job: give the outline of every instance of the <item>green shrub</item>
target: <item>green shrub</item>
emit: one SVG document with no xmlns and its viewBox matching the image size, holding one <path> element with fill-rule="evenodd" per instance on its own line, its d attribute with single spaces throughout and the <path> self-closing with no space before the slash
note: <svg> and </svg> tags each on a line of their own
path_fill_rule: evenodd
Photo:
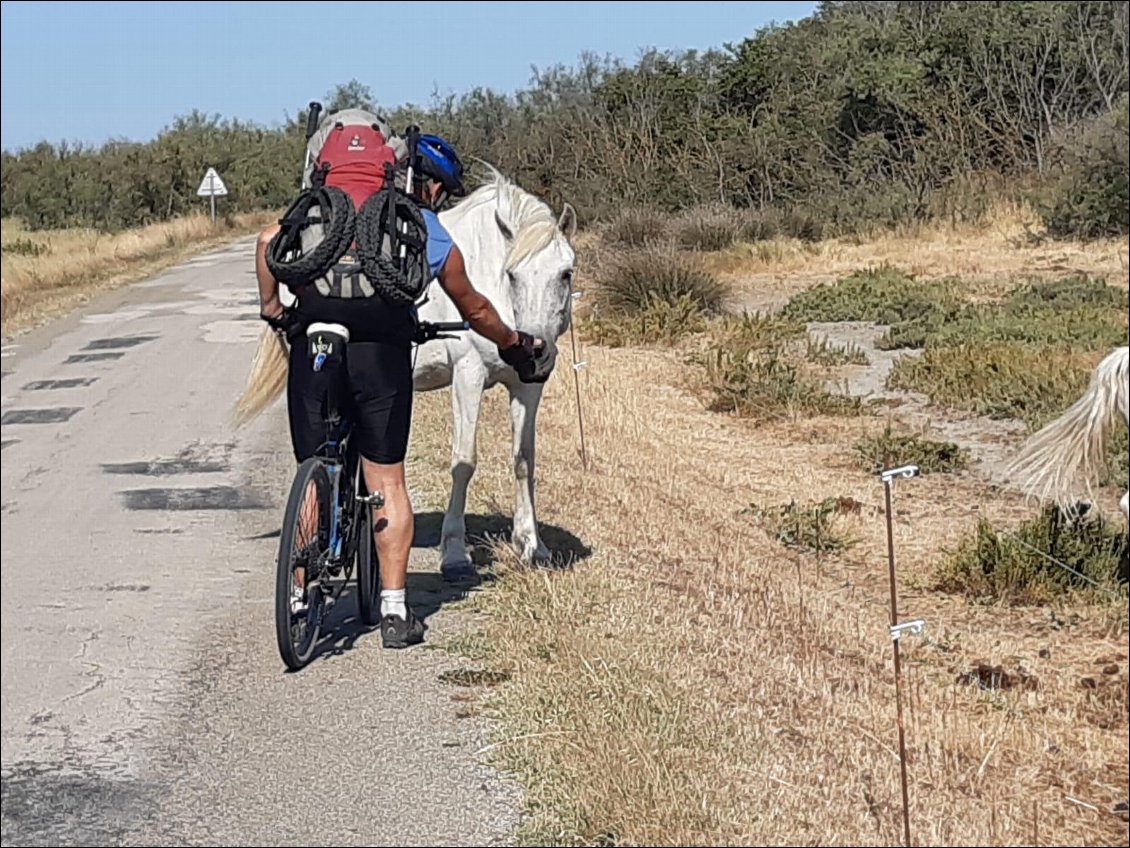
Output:
<svg viewBox="0 0 1130 848">
<path fill-rule="evenodd" d="M 1045 200 L 1040 204 L 1042 217 L 1049 234 L 1056 237 L 1072 237 L 1087 239 L 1127 235 L 1130 230 L 1130 127 L 1130 111 L 1124 94 L 1120 107 L 1092 121 L 1065 143 L 1061 152 L 1063 161 L 1061 173 L 1048 190 Z"/>
<path fill-rule="evenodd" d="M 687 298 L 702 312 L 715 313 L 720 311 L 728 289 L 715 275 L 701 267 L 694 259 L 671 250 L 652 247 L 628 251 L 618 255 L 600 272 L 595 283 L 595 299 L 607 315 L 641 311 L 651 307 L 656 299 L 674 305 Z"/>
<path fill-rule="evenodd" d="M 676 239 L 678 244 L 685 249 L 696 251 L 721 251 L 730 247 L 739 239 L 742 229 L 740 219 L 734 211 L 728 208 L 698 207 L 682 215 L 675 223 Z"/>
<path fill-rule="evenodd" d="M 742 513 L 752 516 L 774 539 L 785 547 L 805 553 L 825 554 L 843 551 L 857 543 L 858 539 L 840 529 L 837 520 L 841 513 L 843 501 L 838 497 L 833 496 L 816 503 L 799 505 L 794 501 L 774 507 L 750 506 Z"/>
<path fill-rule="evenodd" d="M 3 253 L 24 256 L 37 257 L 45 254 L 50 251 L 50 245 L 38 242 L 27 238 L 21 237 L 4 243 L 2 247 Z"/>
<path fill-rule="evenodd" d="M 641 247 L 664 241 L 667 237 L 668 218 L 661 211 L 646 207 L 634 207 L 621 210 L 607 225 L 604 236 L 607 241 L 613 244 L 635 247 Z"/>
<path fill-rule="evenodd" d="M 927 439 L 914 435 L 893 433 L 888 425 L 881 434 L 864 436 L 855 445 L 858 466 L 869 473 L 877 473 L 885 468 L 891 468 L 909 464 L 917 465 L 922 474 L 939 473 L 949 473 L 967 469 L 970 457 L 968 451 L 951 442 L 941 442 Z"/>
<path fill-rule="evenodd" d="M 956 281 L 918 282 L 891 265 L 859 270 L 833 284 L 821 284 L 796 295 L 784 307 L 783 314 L 787 317 L 805 321 L 828 322 L 851 321 L 868 321 L 883 324 L 919 323 L 925 326 L 939 326 L 959 305 L 958 295 L 960 288 Z"/>
<path fill-rule="evenodd" d="M 1073 348 L 1064 346 L 1035 346 L 1014 342 L 989 342 L 970 340 L 928 348 L 918 357 L 905 356 L 896 361 L 885 382 L 889 388 L 923 393 L 933 403 L 998 419 L 1018 418 L 1036 428 L 1071 405 L 1086 387 L 1088 371 Z"/>
<path fill-rule="evenodd" d="M 867 365 L 869 360 L 865 351 L 854 343 L 844 346 L 836 346 L 826 338 L 817 341 L 809 336 L 806 342 L 806 350 L 805 357 L 807 361 L 828 367 L 847 365 Z"/>
<path fill-rule="evenodd" d="M 1005 601 L 1013 603 L 1040 603 L 1078 593 L 1089 598 L 1095 585 L 1107 591 L 1125 593 L 1128 562 L 1128 537 L 1120 522 L 1108 523 L 1086 514 L 1069 519 L 1053 506 L 1048 506 L 1036 517 L 1024 523 L 1015 531 L 1000 531 L 982 517 L 973 532 L 965 537 L 940 563 L 936 577 L 935 589 L 961 594 L 980 601 Z M 1079 577 L 1063 565 L 1084 576 Z"/>
<path fill-rule="evenodd" d="M 764 348 L 746 346 L 740 343 L 721 346 L 711 351 L 701 360 L 704 367 L 704 387 L 707 397 L 707 406 L 710 410 L 729 413 L 758 422 L 787 419 L 800 414 L 859 414 L 862 407 L 860 399 L 829 393 L 821 382 L 805 374 L 783 346 Z"/>
</svg>

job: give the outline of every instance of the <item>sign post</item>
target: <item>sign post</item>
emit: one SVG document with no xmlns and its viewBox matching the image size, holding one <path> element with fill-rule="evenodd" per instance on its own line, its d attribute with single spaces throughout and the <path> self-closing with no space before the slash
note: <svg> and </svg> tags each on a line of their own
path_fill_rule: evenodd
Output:
<svg viewBox="0 0 1130 848">
<path fill-rule="evenodd" d="M 227 189 L 214 167 L 209 167 L 196 193 L 199 196 L 207 196 L 210 198 L 211 220 L 214 225 L 216 219 L 215 204 L 215 198 L 218 196 L 224 196 L 228 194 Z"/>
</svg>

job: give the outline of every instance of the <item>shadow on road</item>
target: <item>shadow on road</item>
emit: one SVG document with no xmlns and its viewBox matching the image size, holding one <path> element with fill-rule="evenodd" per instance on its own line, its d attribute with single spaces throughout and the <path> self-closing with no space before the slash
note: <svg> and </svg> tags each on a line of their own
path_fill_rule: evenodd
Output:
<svg viewBox="0 0 1130 848">
<path fill-rule="evenodd" d="M 465 519 L 468 552 L 478 572 L 473 577 L 454 583 L 447 582 L 438 570 L 439 548 L 442 531 L 443 512 L 424 512 L 416 515 L 413 548 L 435 558 L 435 570 L 409 570 L 407 577 L 407 595 L 416 615 L 425 622 L 445 605 L 464 599 L 479 586 L 491 579 L 491 568 L 496 560 L 494 543 L 509 544 L 513 523 L 511 518 L 500 514 L 468 514 Z M 379 640 L 379 625 L 366 625 L 359 617 L 355 572 L 333 607 L 327 612 L 318 645 L 310 662 L 346 654 L 370 634 Z M 552 560 L 540 567 L 556 570 L 567 570 L 576 562 L 592 556 L 592 549 L 569 531 L 554 525 L 541 523 L 539 529 L 543 542 L 550 551 Z M 263 533 L 260 538 L 276 537 L 277 533 Z"/>
<path fill-rule="evenodd" d="M 476 567 L 492 566 L 496 560 L 493 543 L 509 544 L 513 528 L 513 518 L 497 513 L 488 515 L 480 514 L 469 514 L 465 516 L 466 541 L 469 554 Z M 538 530 L 542 540 L 551 553 L 551 561 L 544 566 L 556 570 L 567 570 L 576 562 L 592 556 L 592 549 L 570 531 L 556 525 L 539 522 Z M 414 548 L 433 549 L 438 560 L 442 532 L 443 512 L 420 512 L 416 517 Z"/>
</svg>

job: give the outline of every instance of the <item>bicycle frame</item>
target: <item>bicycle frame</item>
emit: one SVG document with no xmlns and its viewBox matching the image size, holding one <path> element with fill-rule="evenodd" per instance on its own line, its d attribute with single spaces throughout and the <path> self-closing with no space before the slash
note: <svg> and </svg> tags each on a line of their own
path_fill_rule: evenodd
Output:
<svg viewBox="0 0 1130 848">
<path fill-rule="evenodd" d="M 338 370 L 344 365 L 349 336 L 347 328 L 338 324 L 314 323 L 306 331 L 311 357 L 311 367 L 318 372 L 328 365 L 334 375 L 326 395 L 326 406 L 323 420 L 327 429 L 326 439 L 314 454 L 326 462 L 331 481 L 334 511 L 331 527 L 330 549 L 335 563 L 340 560 L 346 540 L 342 533 L 341 523 L 343 506 L 341 495 L 342 473 L 350 475 L 349 500 L 362 502 L 368 506 L 384 504 L 380 493 L 361 495 L 362 471 L 360 458 L 351 441 L 352 423 L 343 415 L 341 402 L 344 374 Z M 418 345 L 434 339 L 451 338 L 447 333 L 469 329 L 469 322 L 418 322 L 412 341 Z M 350 520 L 349 525 L 350 538 L 346 553 L 352 555 L 358 522 Z M 350 518 L 356 517 L 355 510 L 350 509 Z"/>
<path fill-rule="evenodd" d="M 361 510 L 379 508 L 385 503 L 380 492 L 367 493 L 359 451 L 353 443 L 353 426 L 344 402 L 350 397 L 346 391 L 345 350 L 350 334 L 342 324 L 314 324 L 305 329 L 309 366 L 316 371 L 328 370 L 322 417 L 326 436 L 310 458 L 300 464 L 299 475 L 293 479 L 285 515 L 276 572 L 276 631 L 283 660 L 293 671 L 307 663 L 320 632 L 325 611 L 334 605 L 350 580 L 356 558 L 359 604 L 363 620 L 370 624 L 380 566 L 375 562 L 375 539 L 362 548 L 363 534 L 370 532 L 372 515 Z M 302 612 L 313 635 L 303 636 L 304 649 L 296 649 L 293 639 L 294 615 L 294 556 L 292 539 L 307 495 L 304 481 L 317 480 L 321 498 L 327 496 L 333 506 L 324 510 L 328 514 L 328 544 L 303 566 L 303 594 L 309 598 L 309 612 Z M 465 322 L 434 323 L 420 322 L 413 340 L 416 344 L 443 337 L 443 332 L 469 329 Z M 291 313 L 266 321 L 285 332 L 293 345 L 303 331 L 296 326 Z M 333 584 L 344 571 L 344 579 Z"/>
</svg>

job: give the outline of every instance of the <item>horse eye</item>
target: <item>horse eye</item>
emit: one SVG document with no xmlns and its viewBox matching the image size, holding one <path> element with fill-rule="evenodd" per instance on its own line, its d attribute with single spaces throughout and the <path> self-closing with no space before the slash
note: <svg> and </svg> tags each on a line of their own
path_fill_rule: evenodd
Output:
<svg viewBox="0 0 1130 848">
<path fill-rule="evenodd" d="M 573 270 L 566 270 L 562 275 L 562 279 L 566 284 L 571 284 L 573 280 L 574 274 Z"/>
</svg>

